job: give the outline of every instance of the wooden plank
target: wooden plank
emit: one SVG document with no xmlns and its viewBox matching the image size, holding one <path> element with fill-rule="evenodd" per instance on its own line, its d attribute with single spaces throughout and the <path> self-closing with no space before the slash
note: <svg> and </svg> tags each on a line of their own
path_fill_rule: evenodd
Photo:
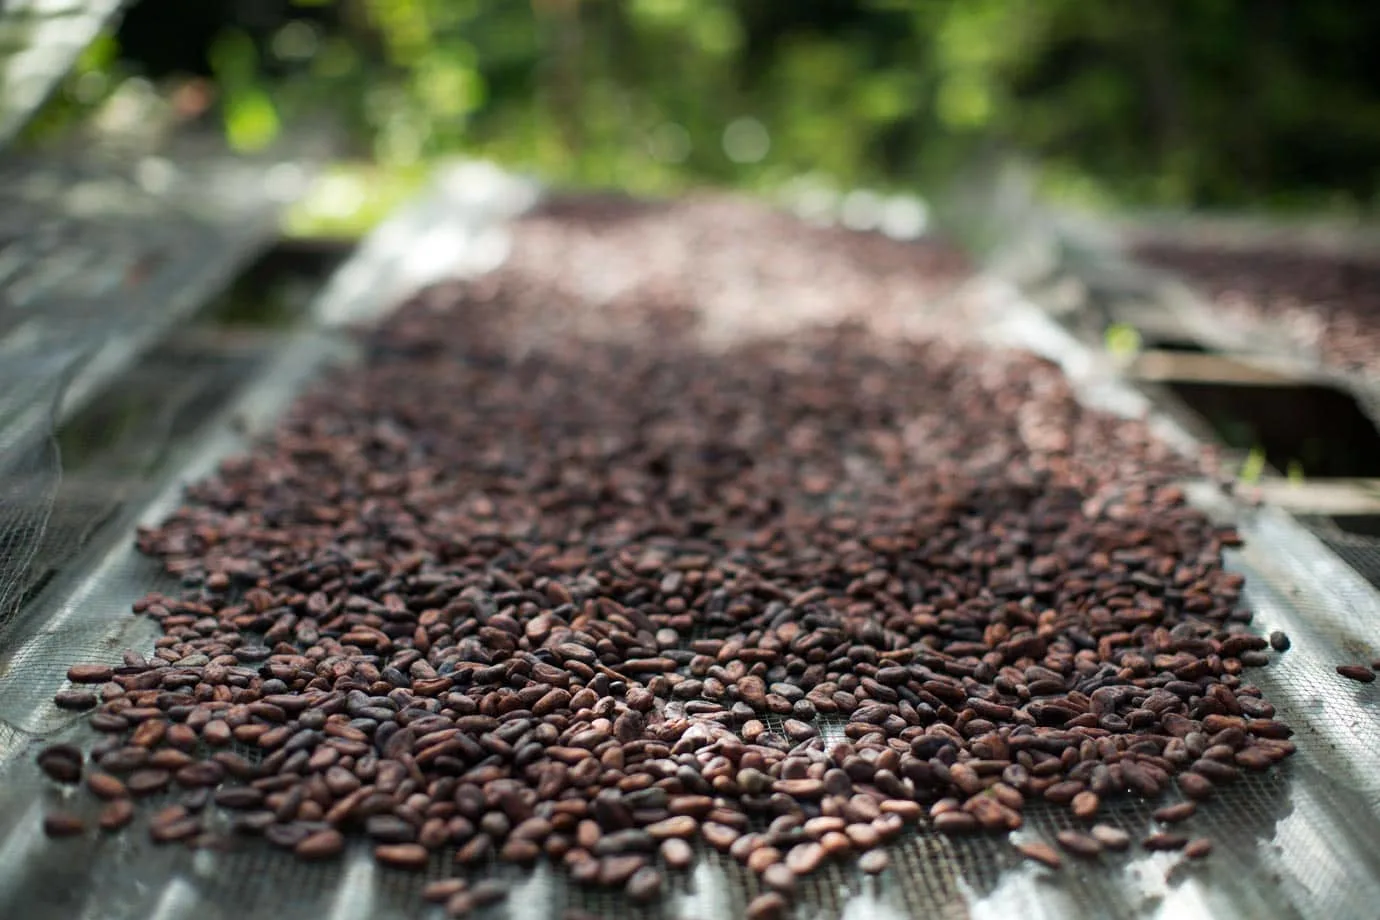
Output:
<svg viewBox="0 0 1380 920">
<path fill-rule="evenodd" d="M 1258 361 L 1220 355 L 1187 352 L 1148 350 L 1137 356 L 1129 368 L 1129 375 L 1134 379 L 1147 382 L 1200 382 L 1245 385 L 1308 385 L 1316 382 L 1302 368 L 1278 367 Z"/>
<path fill-rule="evenodd" d="M 1249 487 L 1266 503 L 1295 514 L 1338 515 L 1380 514 L 1380 479 L 1345 479 L 1307 480 L 1297 483 L 1282 479 L 1268 478 Z"/>
</svg>

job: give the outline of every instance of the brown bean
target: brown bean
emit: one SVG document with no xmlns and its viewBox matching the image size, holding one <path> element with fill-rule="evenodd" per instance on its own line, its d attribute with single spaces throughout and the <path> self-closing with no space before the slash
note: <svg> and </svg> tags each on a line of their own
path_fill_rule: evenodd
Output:
<svg viewBox="0 0 1380 920">
<path fill-rule="evenodd" d="M 134 816 L 134 804 L 128 799 L 122 798 L 113 800 L 103 807 L 98 816 L 98 824 L 103 830 L 110 831 L 118 830 L 130 823 Z"/>
<path fill-rule="evenodd" d="M 469 890 L 477 906 L 485 906 L 506 899 L 508 891 L 508 886 L 503 880 L 495 879 L 484 879 L 475 882 Z"/>
<path fill-rule="evenodd" d="M 158 769 L 144 769 L 135 771 L 128 776 L 125 782 L 129 792 L 135 796 L 145 796 L 166 790 L 171 780 L 171 776 L 166 770 Z"/>
<path fill-rule="evenodd" d="M 806 821 L 803 827 L 804 832 L 809 836 L 815 839 L 819 839 L 829 832 L 844 830 L 847 825 L 843 817 L 836 816 L 822 816 Z"/>
<path fill-rule="evenodd" d="M 948 811 L 940 814 L 933 819 L 935 829 L 946 834 L 961 834 L 975 832 L 980 826 L 978 820 L 973 815 L 960 811 Z"/>
<path fill-rule="evenodd" d="M 196 835 L 202 828 L 197 818 L 181 805 L 173 805 L 161 809 L 150 818 L 148 827 L 151 840 L 160 844 L 186 840 Z"/>
<path fill-rule="evenodd" d="M 55 812 L 44 815 L 43 826 L 44 833 L 49 837 L 55 838 L 75 836 L 83 833 L 85 829 L 85 823 L 79 816 L 66 812 Z"/>
<path fill-rule="evenodd" d="M 1122 775 L 1126 785 L 1132 792 L 1147 798 L 1152 798 L 1160 794 L 1160 783 L 1155 777 L 1143 764 L 1127 761 L 1123 761 L 1118 764 L 1122 769 Z"/>
<path fill-rule="evenodd" d="M 123 782 L 110 774 L 98 773 L 92 773 L 87 776 L 86 783 L 91 792 L 100 798 L 107 800 L 121 798 L 128 795 L 128 790 Z"/>
<path fill-rule="evenodd" d="M 1163 823 L 1175 823 L 1183 821 L 1192 816 L 1196 810 L 1196 804 L 1190 800 L 1167 805 L 1155 810 L 1152 815 L 1154 819 Z"/>
<path fill-rule="evenodd" d="M 1103 841 L 1104 837 L 1115 841 L 1115 836 L 1106 834 L 1105 830 L 1112 830 L 1102 825 L 1098 825 L 1093 828 L 1091 833 L 1083 833 L 1075 830 L 1067 829 L 1059 831 L 1056 835 L 1056 839 L 1060 846 L 1072 853 L 1082 857 L 1094 857 L 1099 855 L 1105 845 L 1110 846 Z M 1098 827 L 1105 828 L 1099 836 Z"/>
<path fill-rule="evenodd" d="M 1148 835 L 1141 843 L 1146 850 L 1159 851 L 1182 849 L 1188 841 L 1186 837 L 1176 834 L 1160 832 Z"/>
<path fill-rule="evenodd" d="M 1127 849 L 1130 844 L 1130 835 L 1119 829 L 1103 824 L 1093 825 L 1088 834 L 1105 849 L 1120 851 Z"/>
<path fill-rule="evenodd" d="M 889 857 L 885 850 L 873 849 L 863 853 L 858 862 L 859 867 L 865 874 L 879 874 L 888 868 L 890 861 Z"/>
<path fill-rule="evenodd" d="M 53 697 L 53 702 L 58 708 L 70 711 L 85 711 L 93 708 L 98 704 L 99 700 L 95 692 L 83 689 L 64 689 L 56 692 Z"/>
<path fill-rule="evenodd" d="M 67 678 L 74 683 L 83 683 L 94 684 L 103 683 L 111 680 L 114 672 L 110 666 L 97 664 L 78 664 L 70 667 L 67 672 Z"/>
<path fill-rule="evenodd" d="M 826 850 L 818 843 L 810 842 L 798 844 L 790 849 L 786 854 L 785 864 L 795 875 L 806 875 L 812 873 L 822 862 L 826 855 Z"/>
<path fill-rule="evenodd" d="M 775 891 L 788 895 L 794 892 L 796 885 L 796 874 L 786 863 L 776 862 L 767 866 L 761 873 L 761 878 L 764 885 Z"/>
<path fill-rule="evenodd" d="M 924 812 L 923 808 L 916 802 L 907 800 L 889 799 L 881 803 L 880 808 L 882 812 L 900 816 L 905 822 L 912 823 L 917 822 Z"/>
<path fill-rule="evenodd" d="M 430 881 L 422 888 L 422 895 L 423 899 L 433 903 L 443 903 L 456 893 L 468 890 L 469 884 L 465 879 L 457 878 L 444 878 Z"/>
<path fill-rule="evenodd" d="M 647 859 L 641 855 L 633 854 L 607 856 L 599 861 L 598 880 L 601 884 L 607 887 L 614 887 L 625 886 L 636 873 L 647 865 Z"/>
<path fill-rule="evenodd" d="M 882 814 L 871 822 L 872 827 L 884 841 L 889 840 L 899 835 L 904 828 L 904 822 L 899 815 L 891 814 Z"/>
<path fill-rule="evenodd" d="M 55 744 L 43 749 L 37 756 L 37 764 L 49 777 L 60 782 L 69 783 L 76 783 L 81 779 L 83 755 L 78 748 L 67 744 Z"/>
<path fill-rule="evenodd" d="M 200 737 L 209 745 L 216 747 L 221 747 L 230 743 L 232 739 L 231 730 L 226 722 L 219 719 L 209 721 L 202 729 Z"/>
<path fill-rule="evenodd" d="M 757 849 L 766 845 L 763 837 L 757 834 L 747 833 L 735 840 L 729 849 L 729 855 L 740 862 L 746 863 L 751 853 Z"/>
<path fill-rule="evenodd" d="M 844 855 L 852 850 L 852 844 L 848 836 L 838 831 L 832 831 L 823 835 L 818 843 L 827 858 L 832 858 Z"/>
<path fill-rule="evenodd" d="M 492 838 L 486 833 L 478 833 L 457 849 L 454 859 L 459 864 L 472 864 L 480 862 L 487 858 L 493 850 Z M 421 849 L 425 852 L 425 848 Z"/>
<path fill-rule="evenodd" d="M 423 847 L 417 844 L 401 843 L 403 844 L 382 844 L 375 847 L 374 852 L 375 861 L 386 867 L 416 871 L 424 869 L 429 859 L 428 851 Z"/>
<path fill-rule="evenodd" d="M 1186 857 L 1192 859 L 1200 859 L 1204 858 L 1210 854 L 1213 848 L 1212 841 L 1207 838 L 1196 838 L 1191 840 L 1184 846 L 1183 851 Z"/>
<path fill-rule="evenodd" d="M 1003 805 L 994 798 L 983 795 L 978 795 L 964 803 L 964 809 L 973 815 L 985 830 L 1013 830 L 1021 826 L 1022 819 L 1019 813 Z"/>
<path fill-rule="evenodd" d="M 309 835 L 295 846 L 294 853 L 298 858 L 306 860 L 324 860 L 338 856 L 344 850 L 345 840 L 342 834 L 334 829 L 325 829 Z"/>
<path fill-rule="evenodd" d="M 672 837 L 688 838 L 694 836 L 698 828 L 698 824 L 694 818 L 687 816 L 674 816 L 649 825 L 644 829 L 654 839 L 661 840 Z"/>
<path fill-rule="evenodd" d="M 146 762 L 149 767 L 163 771 L 176 771 L 193 763 L 193 758 L 185 752 L 169 748 L 164 748 L 151 752 Z"/>
<path fill-rule="evenodd" d="M 715 822 L 705 822 L 700 828 L 701 835 L 708 844 L 721 851 L 726 851 L 738 837 L 739 833 L 737 829 Z"/>
<path fill-rule="evenodd" d="M 666 864 L 674 869 L 681 869 L 688 868 L 693 859 L 693 851 L 689 844 L 679 838 L 669 838 L 662 841 L 660 848 L 661 855 Z"/>
<path fill-rule="evenodd" d="M 476 905 L 473 895 L 468 891 L 457 891 L 447 898 L 445 904 L 445 912 L 448 918 L 459 918 L 467 916 L 475 909 Z"/>
<path fill-rule="evenodd" d="M 787 909 L 787 903 L 780 893 L 774 892 L 769 892 L 757 896 L 747 904 L 745 914 L 746 920 L 780 920 L 785 916 Z"/>
<path fill-rule="evenodd" d="M 823 793 L 824 789 L 822 781 L 817 779 L 789 779 L 776 781 L 773 787 L 775 791 L 797 799 L 811 799 L 820 797 Z"/>
<path fill-rule="evenodd" d="M 754 849 L 749 855 L 746 864 L 749 870 L 759 875 L 765 872 L 767 868 L 779 862 L 783 856 L 775 847 L 765 846 Z"/>
<path fill-rule="evenodd" d="M 1027 858 L 1040 863 L 1052 869 L 1059 869 L 1062 865 L 1062 860 L 1058 853 L 1048 845 L 1040 842 L 1023 842 L 1016 845 L 1017 849 Z"/>
<path fill-rule="evenodd" d="M 228 786 L 217 790 L 214 797 L 217 804 L 224 808 L 235 809 L 250 809 L 260 807 L 264 801 L 264 794 L 259 790 L 252 787 L 236 787 Z"/>
<path fill-rule="evenodd" d="M 662 878 L 660 873 L 651 866 L 644 866 L 636 871 L 627 882 L 625 888 L 626 893 L 631 900 L 639 902 L 646 902 L 654 900 L 660 895 L 662 888 Z"/>
<path fill-rule="evenodd" d="M 541 847 L 536 842 L 519 838 L 511 838 L 501 847 L 499 855 L 503 860 L 523 865 L 534 863 L 541 854 Z"/>
<path fill-rule="evenodd" d="M 1350 680 L 1362 683 L 1370 683 L 1376 680 L 1376 673 L 1372 670 L 1363 665 L 1340 665 L 1335 668 L 1337 674 Z"/>
<path fill-rule="evenodd" d="M 137 769 L 145 764 L 148 756 L 147 751 L 141 748 L 131 746 L 116 749 L 103 754 L 96 759 L 100 766 L 105 770 L 112 773 L 128 773 Z"/>
<path fill-rule="evenodd" d="M 217 763 L 213 761 L 203 761 L 186 765 L 176 770 L 174 778 L 178 784 L 184 787 L 207 787 L 217 785 L 224 777 L 224 769 Z"/>
<path fill-rule="evenodd" d="M 1090 820 L 1094 818 L 1101 804 L 1099 796 L 1091 791 L 1083 791 L 1074 796 L 1070 804 L 1071 809 L 1076 817 L 1085 820 Z"/>
<path fill-rule="evenodd" d="M 1181 792 L 1190 799 L 1199 800 L 1209 798 L 1215 790 L 1211 780 L 1201 774 L 1190 772 L 1186 772 L 1178 775 L 1177 783 Z"/>
<path fill-rule="evenodd" d="M 1262 771 L 1269 768 L 1274 763 L 1274 758 L 1266 751 L 1260 747 L 1248 747 L 1236 752 L 1233 759 L 1235 764 L 1246 769 L 1254 771 Z"/>
<path fill-rule="evenodd" d="M 164 719 L 149 719 L 138 726 L 130 737 L 130 744 L 146 748 L 152 748 L 161 743 L 169 725 Z"/>
<path fill-rule="evenodd" d="M 1044 797 L 1048 801 L 1060 804 L 1072 802 L 1084 789 L 1084 784 L 1076 781 L 1056 782 L 1045 790 Z"/>
<path fill-rule="evenodd" d="M 878 846 L 881 841 L 881 836 L 871 824 L 851 824 L 846 826 L 845 832 L 852 845 L 860 850 L 869 850 Z"/>
</svg>

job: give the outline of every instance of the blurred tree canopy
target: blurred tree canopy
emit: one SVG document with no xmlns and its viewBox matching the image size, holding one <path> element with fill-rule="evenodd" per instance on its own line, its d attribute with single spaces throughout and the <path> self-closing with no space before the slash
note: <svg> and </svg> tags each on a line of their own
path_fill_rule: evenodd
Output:
<svg viewBox="0 0 1380 920">
<path fill-rule="evenodd" d="M 668 191 L 699 182 L 768 186 L 804 174 L 820 174 L 838 186 L 930 187 L 982 154 L 1012 149 L 1035 157 L 1053 187 L 1128 204 L 1209 207 L 1372 207 L 1380 186 L 1380 5 L 1338 0 L 913 0 L 199 0 L 140 0 L 101 54 L 90 55 L 84 70 L 109 76 L 201 74 L 214 79 L 226 134 L 240 147 L 260 146 L 308 112 L 330 111 L 348 130 L 353 154 L 401 170 L 453 153 L 493 157 L 561 183 L 613 185 L 640 192 Z"/>
</svg>

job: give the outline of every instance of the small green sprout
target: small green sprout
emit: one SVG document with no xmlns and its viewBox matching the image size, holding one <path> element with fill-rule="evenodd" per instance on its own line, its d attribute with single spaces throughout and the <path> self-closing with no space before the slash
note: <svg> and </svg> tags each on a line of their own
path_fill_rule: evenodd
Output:
<svg viewBox="0 0 1380 920">
<path fill-rule="evenodd" d="M 1105 341 L 1106 347 L 1110 354 L 1118 359 L 1129 360 L 1135 357 L 1141 351 L 1142 339 L 1137 329 L 1127 324 L 1117 323 L 1108 327 L 1105 333 Z"/>
<path fill-rule="evenodd" d="M 1266 458 L 1263 448 L 1257 446 L 1252 448 L 1242 466 L 1239 477 L 1242 482 L 1250 484 L 1258 483 L 1264 473 Z"/>
</svg>

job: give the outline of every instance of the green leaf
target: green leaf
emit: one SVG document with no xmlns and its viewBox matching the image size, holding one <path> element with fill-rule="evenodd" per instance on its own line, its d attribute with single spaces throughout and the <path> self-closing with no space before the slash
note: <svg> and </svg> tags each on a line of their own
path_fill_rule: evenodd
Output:
<svg viewBox="0 0 1380 920">
<path fill-rule="evenodd" d="M 1241 469 L 1239 478 L 1242 482 L 1253 484 L 1258 483 L 1264 472 L 1266 464 L 1266 457 L 1263 447 L 1256 446 L 1252 448 Z"/>
<path fill-rule="evenodd" d="M 1105 342 L 1108 352 L 1118 359 L 1128 360 L 1133 358 L 1140 353 L 1142 344 L 1141 337 L 1137 329 L 1127 324 L 1117 323 L 1108 327 L 1105 333 Z"/>
<path fill-rule="evenodd" d="M 119 56 L 120 48 L 117 37 L 107 32 L 103 32 L 83 51 L 73 69 L 77 73 L 109 70 L 116 62 Z"/>
<path fill-rule="evenodd" d="M 260 89 L 247 89 L 235 93 L 226 99 L 224 116 L 227 141 L 235 151 L 247 153 L 265 149 L 276 139 L 281 129 L 281 123 L 276 109 L 268 95 Z"/>
<path fill-rule="evenodd" d="M 208 54 L 213 73 L 222 86 L 229 88 L 245 86 L 255 80 L 258 69 L 258 53 L 253 41 L 247 33 L 237 29 L 225 29 L 213 42 Z"/>
</svg>

